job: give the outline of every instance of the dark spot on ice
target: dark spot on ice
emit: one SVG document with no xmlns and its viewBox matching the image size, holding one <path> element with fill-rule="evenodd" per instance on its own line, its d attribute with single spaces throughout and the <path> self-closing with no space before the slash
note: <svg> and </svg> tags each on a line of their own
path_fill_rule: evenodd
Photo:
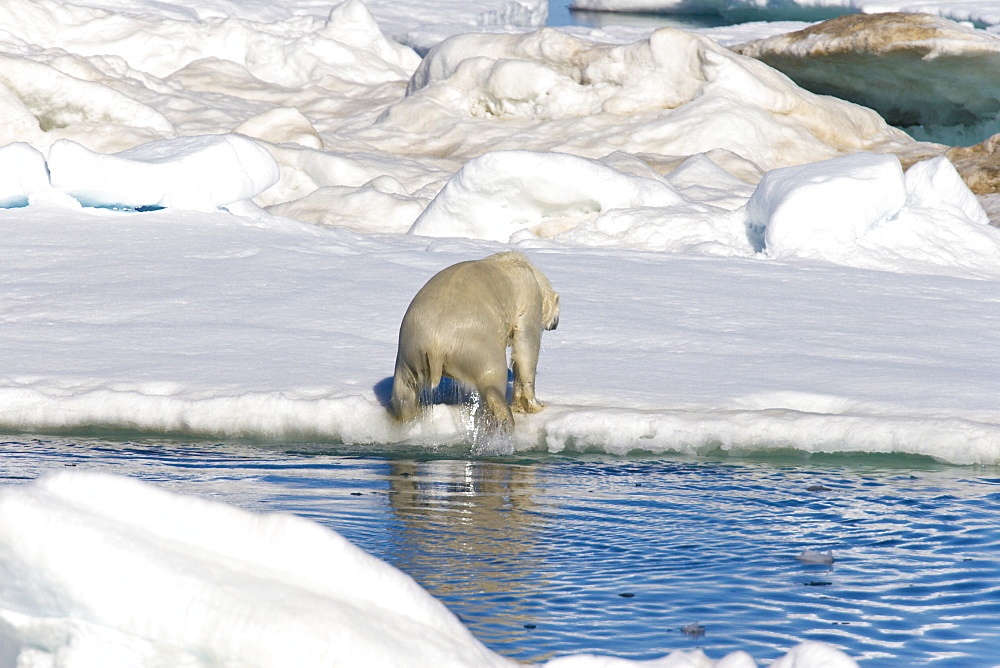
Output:
<svg viewBox="0 0 1000 668">
<path fill-rule="evenodd" d="M 351 492 L 350 494 L 353 496 L 362 496 L 362 493 L 360 492 Z"/>
</svg>

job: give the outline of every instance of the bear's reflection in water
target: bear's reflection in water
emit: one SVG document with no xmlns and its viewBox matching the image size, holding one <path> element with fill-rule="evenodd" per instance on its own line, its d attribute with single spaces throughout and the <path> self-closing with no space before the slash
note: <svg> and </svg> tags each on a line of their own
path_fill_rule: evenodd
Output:
<svg viewBox="0 0 1000 668">
<path fill-rule="evenodd" d="M 540 519 L 533 497 L 537 494 L 536 473 L 531 467 L 512 463 L 469 460 L 440 460 L 423 462 L 397 460 L 390 462 L 389 501 L 393 515 L 398 521 L 398 543 L 393 561 L 461 615 L 453 603 L 460 598 L 462 606 L 476 609 L 475 616 L 481 627 L 472 630 L 481 637 L 525 632 L 525 625 L 536 619 L 533 610 L 547 585 L 539 566 L 544 563 Z"/>
</svg>

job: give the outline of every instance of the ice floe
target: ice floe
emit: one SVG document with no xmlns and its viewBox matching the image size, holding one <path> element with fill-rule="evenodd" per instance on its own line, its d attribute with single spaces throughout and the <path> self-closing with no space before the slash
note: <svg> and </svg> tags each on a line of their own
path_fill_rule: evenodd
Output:
<svg viewBox="0 0 1000 668">
<path fill-rule="evenodd" d="M 749 21 L 797 19 L 811 21 L 827 19 L 846 14 L 873 14 L 883 12 L 920 12 L 936 15 L 953 20 L 974 23 L 984 27 L 1000 25 L 1000 11 L 992 0 L 924 0 L 918 3 L 907 0 L 790 0 L 786 1 L 730 0 L 573 0 L 573 7 L 608 12 L 648 12 L 670 14 L 714 14 L 726 17 L 733 23 Z"/>
<path fill-rule="evenodd" d="M 732 46 L 736 52 L 758 58 L 783 72 L 808 90 L 851 100 L 879 111 L 890 122 L 920 136 L 955 144 L 972 144 L 1000 131 L 1000 80 L 997 73 L 1000 62 L 1000 37 L 929 14 L 896 13 L 854 14 L 827 21 L 793 32 Z"/>
</svg>

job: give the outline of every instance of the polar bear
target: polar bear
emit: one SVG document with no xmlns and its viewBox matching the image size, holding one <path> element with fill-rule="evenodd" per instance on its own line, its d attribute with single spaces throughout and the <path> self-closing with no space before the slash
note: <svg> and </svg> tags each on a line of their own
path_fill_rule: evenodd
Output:
<svg viewBox="0 0 1000 668">
<path fill-rule="evenodd" d="M 520 252 L 503 252 L 478 260 L 462 262 L 446 268 L 432 277 L 415 295 L 402 319 L 389 411 L 397 421 L 404 422 L 418 415 L 420 392 L 437 387 L 443 375 L 479 392 L 482 415 L 490 427 L 509 432 L 513 427 L 513 412 L 535 413 L 544 407 L 536 398 L 534 384 L 542 330 L 555 330 L 559 319 L 559 296 L 552 288 L 547 278 Z M 508 372 L 507 347 L 512 347 L 513 385 L 512 407 L 506 403 Z"/>
</svg>

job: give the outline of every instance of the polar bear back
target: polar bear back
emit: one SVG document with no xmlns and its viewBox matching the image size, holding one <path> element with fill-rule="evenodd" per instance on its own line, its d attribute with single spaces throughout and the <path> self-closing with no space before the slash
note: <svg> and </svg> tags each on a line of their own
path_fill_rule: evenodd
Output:
<svg viewBox="0 0 1000 668">
<path fill-rule="evenodd" d="M 520 252 L 504 252 L 479 260 L 463 262 L 447 267 L 432 277 L 416 294 L 404 316 L 399 335 L 399 357 L 414 365 L 423 366 L 422 357 L 431 352 L 440 362 L 454 355 L 471 350 L 504 354 L 517 328 L 526 327 L 539 331 L 551 327 L 558 316 L 558 297 L 545 277 Z"/>
</svg>

